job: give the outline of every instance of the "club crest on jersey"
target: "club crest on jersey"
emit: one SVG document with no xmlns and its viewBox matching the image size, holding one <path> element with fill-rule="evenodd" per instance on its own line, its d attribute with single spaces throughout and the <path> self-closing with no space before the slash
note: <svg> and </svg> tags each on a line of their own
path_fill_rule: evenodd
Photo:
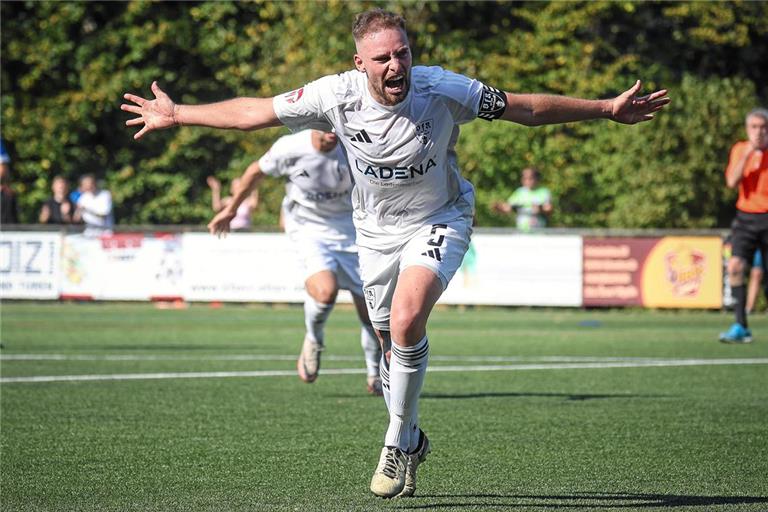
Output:
<svg viewBox="0 0 768 512">
<path fill-rule="evenodd" d="M 432 118 L 422 122 L 415 127 L 416 138 L 421 144 L 425 145 L 429 142 L 432 132 L 433 126 L 433 122 Z"/>
<path fill-rule="evenodd" d="M 284 94 L 285 100 L 288 103 L 296 103 L 302 96 L 304 87 L 297 89 Z"/>
<path fill-rule="evenodd" d="M 372 310 L 375 306 L 376 295 L 373 287 L 367 287 L 369 288 L 365 288 L 364 292 L 367 303 Z"/>
</svg>

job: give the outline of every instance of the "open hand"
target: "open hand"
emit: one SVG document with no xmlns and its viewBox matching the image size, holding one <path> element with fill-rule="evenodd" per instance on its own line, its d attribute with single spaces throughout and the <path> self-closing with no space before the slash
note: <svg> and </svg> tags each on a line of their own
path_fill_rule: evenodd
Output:
<svg viewBox="0 0 768 512">
<path fill-rule="evenodd" d="M 511 213 L 512 209 L 510 204 L 506 202 L 500 201 L 494 201 L 491 205 L 491 211 L 498 214 L 507 214 Z"/>
<path fill-rule="evenodd" d="M 139 139 L 145 134 L 151 131 L 168 128 L 177 125 L 175 115 L 176 105 L 165 92 L 160 89 L 155 80 L 150 87 L 156 99 L 150 100 L 128 93 L 124 94 L 124 99 L 135 104 L 121 104 L 121 110 L 139 115 L 140 117 L 134 118 L 125 122 L 126 126 L 143 126 L 140 131 L 134 135 L 134 139 Z"/>
<path fill-rule="evenodd" d="M 228 208 L 226 208 L 217 213 L 207 226 L 210 234 L 220 237 L 227 234 L 230 230 L 230 223 L 235 216 L 235 213 L 230 212 Z"/>
<path fill-rule="evenodd" d="M 625 124 L 635 124 L 653 119 L 654 113 L 662 109 L 671 101 L 665 89 L 657 91 L 645 96 L 638 97 L 637 94 L 642 88 L 642 82 L 638 80 L 635 85 L 614 99 L 612 103 L 612 119 L 617 122 Z"/>
</svg>

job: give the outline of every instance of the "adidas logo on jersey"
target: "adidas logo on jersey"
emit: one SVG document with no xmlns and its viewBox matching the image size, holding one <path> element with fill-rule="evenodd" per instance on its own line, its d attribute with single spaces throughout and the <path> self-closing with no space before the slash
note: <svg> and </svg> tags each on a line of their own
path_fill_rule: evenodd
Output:
<svg viewBox="0 0 768 512">
<path fill-rule="evenodd" d="M 351 140 L 358 142 L 368 143 L 372 143 L 371 139 L 365 130 L 361 130 L 361 131 L 352 137 L 351 136 Z"/>
<path fill-rule="evenodd" d="M 422 253 L 421 254 L 421 255 L 430 257 L 438 261 L 442 261 L 441 253 L 440 252 L 439 248 L 434 248 L 436 249 L 431 249 Z"/>
</svg>

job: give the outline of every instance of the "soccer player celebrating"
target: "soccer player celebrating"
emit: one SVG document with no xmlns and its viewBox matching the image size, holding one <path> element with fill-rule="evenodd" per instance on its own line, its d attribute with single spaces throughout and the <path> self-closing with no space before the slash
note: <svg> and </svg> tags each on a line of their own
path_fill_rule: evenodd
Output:
<svg viewBox="0 0 768 512">
<path fill-rule="evenodd" d="M 129 126 L 142 126 L 134 137 L 140 138 L 150 131 L 185 124 L 224 128 L 257 129 L 284 124 L 294 130 L 309 128 L 335 131 L 346 151 L 355 182 L 352 198 L 365 297 L 370 318 L 383 344 L 384 356 L 380 367 L 389 419 L 379 462 L 370 484 L 371 492 L 380 497 L 409 496 L 415 492 L 416 469 L 430 451 L 429 442 L 418 424 L 418 401 L 426 371 L 429 348 L 426 327 L 431 310 L 460 265 L 469 244 L 474 204 L 474 187 L 460 175 L 454 149 L 460 125 L 479 118 L 490 121 L 498 119 L 530 126 L 607 118 L 627 125 L 649 120 L 669 102 L 665 89 L 640 97 L 641 81 L 614 99 L 594 100 L 538 94 L 512 94 L 438 67 L 412 66 L 411 51 L 403 17 L 377 8 L 357 16 L 352 30 L 356 48 L 354 70 L 318 79 L 294 91 L 271 98 L 238 98 L 208 105 L 177 105 L 153 82 L 154 101 L 126 93 L 122 109 L 140 116 L 125 122 Z"/>
<path fill-rule="evenodd" d="M 245 201 L 266 175 L 287 178 L 286 193 L 282 205 L 282 211 L 286 232 L 295 245 L 303 263 L 307 296 L 304 304 L 306 332 L 301 353 L 297 363 L 299 377 L 305 382 L 312 383 L 318 377 L 321 353 L 324 348 L 324 326 L 336 300 L 339 288 L 350 290 L 362 325 L 361 338 L 367 369 L 367 389 L 371 394 L 382 395 L 379 365 L 381 357 L 381 348 L 369 319 L 363 294 L 352 213 L 351 194 L 352 182 L 347 161 L 335 134 L 314 130 L 307 130 L 278 139 L 260 159 L 250 164 L 240 178 L 232 199 L 208 224 L 209 232 L 218 235 L 229 232 L 231 220 L 236 216 L 239 205 Z"/>
</svg>

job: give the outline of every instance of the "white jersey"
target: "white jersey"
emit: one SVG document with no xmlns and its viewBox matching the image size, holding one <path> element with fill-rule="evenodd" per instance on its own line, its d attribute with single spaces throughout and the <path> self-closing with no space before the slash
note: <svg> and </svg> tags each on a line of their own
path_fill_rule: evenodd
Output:
<svg viewBox="0 0 768 512">
<path fill-rule="evenodd" d="M 472 215 L 474 207 L 474 191 L 470 183 L 461 177 L 454 150 L 459 132 L 459 125 L 477 118 L 483 91 L 483 83 L 436 67 L 412 67 L 410 90 L 405 100 L 395 106 L 384 106 L 375 101 L 368 90 L 366 74 L 354 70 L 324 77 L 292 92 L 275 97 L 274 109 L 281 122 L 293 130 L 312 128 L 328 130 L 332 127 L 345 147 L 355 183 L 352 199 L 355 224 L 358 229 L 358 244 L 372 249 L 383 249 L 404 243 L 426 224 L 445 223 Z"/>
<path fill-rule="evenodd" d="M 352 218 L 351 192 L 353 187 L 349 166 L 342 147 L 337 144 L 334 149 L 326 153 L 319 151 L 312 144 L 310 129 L 302 132 L 282 137 L 276 141 L 266 154 L 259 159 L 259 168 L 267 175 L 286 178 L 286 194 L 282 204 L 287 234 L 291 235 L 298 234 L 303 237 L 318 238 L 333 244 L 336 249 L 354 248 L 355 238 L 355 230 Z"/>
<path fill-rule="evenodd" d="M 111 193 L 106 190 L 99 190 L 95 193 L 91 192 L 84 192 L 78 197 L 77 205 L 81 210 L 82 219 L 86 227 L 84 233 L 87 235 L 96 235 L 110 232 L 114 224 L 113 207 L 113 203 Z"/>
</svg>

